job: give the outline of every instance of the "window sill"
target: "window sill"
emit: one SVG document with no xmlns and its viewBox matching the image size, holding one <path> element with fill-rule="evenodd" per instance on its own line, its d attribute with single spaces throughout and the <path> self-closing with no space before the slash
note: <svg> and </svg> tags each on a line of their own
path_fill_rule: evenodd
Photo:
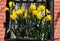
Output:
<svg viewBox="0 0 60 41">
<path fill-rule="evenodd" d="M 6 41 L 52 41 L 50 40 L 43 40 L 32 38 L 9 38 L 11 39 L 6 39 Z"/>
</svg>

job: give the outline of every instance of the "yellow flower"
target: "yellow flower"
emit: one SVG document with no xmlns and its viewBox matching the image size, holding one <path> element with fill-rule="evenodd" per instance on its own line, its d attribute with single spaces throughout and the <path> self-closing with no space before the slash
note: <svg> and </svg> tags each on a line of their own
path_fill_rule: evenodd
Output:
<svg viewBox="0 0 60 41">
<path fill-rule="evenodd" d="M 47 8 L 46 11 L 46 15 L 50 14 L 50 12 Z"/>
<path fill-rule="evenodd" d="M 24 11 L 25 9 L 25 7 L 23 6 L 21 6 L 21 10 Z"/>
<path fill-rule="evenodd" d="M 36 11 L 35 9 L 32 13 L 32 15 L 37 15 L 38 13 L 37 9 Z"/>
<path fill-rule="evenodd" d="M 45 11 L 45 6 L 43 5 L 39 5 L 37 9 L 39 11 L 43 11 L 41 12 Z"/>
<path fill-rule="evenodd" d="M 11 16 L 10 14 L 11 19 L 15 20 L 17 17 L 17 15 L 16 14 L 12 14 Z"/>
<path fill-rule="evenodd" d="M 20 15 L 24 12 L 23 11 L 19 9 L 19 10 L 16 11 L 17 14 Z"/>
<path fill-rule="evenodd" d="M 15 3 L 11 1 L 9 3 L 9 7 L 15 6 Z"/>
<path fill-rule="evenodd" d="M 24 18 L 29 18 L 28 12 L 27 8 L 24 14 Z"/>
<path fill-rule="evenodd" d="M 24 14 L 25 19 L 27 16 L 27 12 L 28 14 L 27 8 Z"/>
<path fill-rule="evenodd" d="M 13 1 L 13 6 L 15 6 L 15 3 Z"/>
<path fill-rule="evenodd" d="M 36 17 L 39 19 L 42 19 L 43 15 L 42 17 L 42 14 L 38 13 Z"/>
<path fill-rule="evenodd" d="M 45 18 L 46 21 L 50 21 L 52 19 L 51 15 L 47 15 Z"/>
<path fill-rule="evenodd" d="M 13 10 L 11 16 L 10 14 L 11 19 L 15 20 L 17 17 L 16 10 Z"/>
<path fill-rule="evenodd" d="M 8 6 L 7 8 L 6 6 L 5 10 L 9 10 Z"/>
<path fill-rule="evenodd" d="M 36 5 L 34 4 L 35 5 L 31 4 L 30 9 L 31 11 L 36 10 Z"/>
<path fill-rule="evenodd" d="M 13 10 L 12 13 L 13 15 L 16 14 L 16 10 Z"/>
<path fill-rule="evenodd" d="M 26 12 L 24 15 L 24 18 L 27 18 L 28 16 L 28 14 Z"/>
</svg>

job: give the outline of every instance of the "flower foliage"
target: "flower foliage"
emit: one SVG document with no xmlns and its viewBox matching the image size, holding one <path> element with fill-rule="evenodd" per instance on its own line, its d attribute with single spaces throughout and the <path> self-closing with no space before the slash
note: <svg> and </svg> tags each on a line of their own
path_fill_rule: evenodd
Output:
<svg viewBox="0 0 60 41">
<path fill-rule="evenodd" d="M 36 37 L 42 39 L 44 37 L 47 39 L 48 36 L 47 36 L 49 32 L 50 26 L 49 25 L 50 25 L 50 22 L 52 20 L 52 16 L 50 15 L 50 10 L 46 9 L 46 7 L 44 5 L 38 5 L 38 7 L 36 6 L 36 4 L 31 4 L 29 8 L 25 8 L 25 6 L 22 5 L 21 7 L 19 7 L 19 9 L 16 10 L 14 9 L 12 11 L 10 11 L 10 16 L 12 23 L 13 26 L 12 27 L 14 27 L 12 30 L 16 36 L 16 37 L 30 37 L 33 38 Z M 11 10 L 12 7 L 15 6 L 15 3 L 11 1 L 9 3 L 10 8 L 6 8 L 6 10 L 9 10 L 10 9 Z M 17 28 L 16 25 L 17 25 Z M 45 14 L 43 15 L 43 14 Z M 44 15 L 46 15 L 44 16 Z M 47 24 L 45 25 L 45 24 Z M 44 34 L 44 35 L 43 35 Z"/>
</svg>

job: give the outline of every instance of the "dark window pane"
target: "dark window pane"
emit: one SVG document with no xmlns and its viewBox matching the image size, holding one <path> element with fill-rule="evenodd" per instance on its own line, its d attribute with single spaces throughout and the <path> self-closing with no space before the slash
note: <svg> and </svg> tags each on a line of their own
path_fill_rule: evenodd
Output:
<svg viewBox="0 0 60 41">
<path fill-rule="evenodd" d="M 45 1 L 47 0 L 42 0 Z"/>
<path fill-rule="evenodd" d="M 32 2 L 35 0 L 30 0 Z"/>
<path fill-rule="evenodd" d="M 20 0 L 14 0 L 17 1 L 22 1 Z"/>
<path fill-rule="evenodd" d="M 24 0 L 22 1 L 26 1 L 28 0 Z"/>
<path fill-rule="evenodd" d="M 41 2 L 43 0 L 38 0 L 38 2 Z"/>
</svg>

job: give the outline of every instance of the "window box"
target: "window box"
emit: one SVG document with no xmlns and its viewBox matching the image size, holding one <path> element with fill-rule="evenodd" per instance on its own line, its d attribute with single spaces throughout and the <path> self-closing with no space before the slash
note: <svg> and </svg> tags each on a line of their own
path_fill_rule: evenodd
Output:
<svg viewBox="0 0 60 41">
<path fill-rule="evenodd" d="M 27 20 L 24 20 L 20 18 L 23 18 L 23 17 L 19 17 L 20 19 L 22 20 L 21 22 L 21 24 L 17 21 L 18 22 L 18 25 L 16 25 L 15 23 L 13 24 L 13 21 L 16 22 L 16 21 L 13 20 L 11 21 L 11 18 L 9 17 L 10 18 L 8 22 L 9 22 L 9 26 L 8 26 L 9 27 L 6 31 L 7 34 L 6 34 L 7 35 L 6 38 L 8 38 L 8 35 L 10 36 L 9 39 L 7 39 L 7 41 L 21 41 L 21 40 L 23 41 L 23 40 L 25 41 L 26 40 L 27 41 L 27 40 L 32 40 L 32 41 L 53 41 L 53 11 L 52 10 L 53 10 L 53 4 L 52 3 L 53 3 L 53 0 L 49 0 L 49 1 L 44 1 L 43 0 L 38 2 L 38 1 L 16 1 L 14 0 L 15 4 L 18 4 L 16 6 L 13 5 L 13 7 L 12 8 L 10 8 L 10 16 L 13 10 L 12 9 L 14 9 L 15 6 L 15 10 L 19 9 L 19 5 L 21 7 L 23 4 L 26 7 L 25 10 L 26 11 L 26 8 L 29 8 L 30 6 L 31 2 L 33 5 L 35 4 L 38 7 L 39 5 L 44 4 L 46 8 L 50 10 L 50 13 L 52 17 L 52 21 L 51 22 L 49 21 L 50 22 L 44 25 L 43 26 L 39 25 L 42 21 L 41 22 L 40 21 L 38 22 L 38 20 L 40 17 L 37 17 L 38 18 L 37 21 L 34 22 L 34 21 L 32 23 L 34 23 L 34 25 L 33 24 L 29 26 L 29 24 L 30 23 L 28 19 Z M 33 33 L 32 37 L 30 34 L 34 31 L 31 31 L 32 29 L 36 29 L 34 30 L 35 32 Z M 48 30 L 48 28 L 45 27 L 51 27 L 49 28 L 51 30 L 47 31 L 47 33 L 45 33 L 47 29 Z M 29 27 L 33 25 L 33 27 L 37 27 L 37 28 L 28 28 Z M 42 33 L 40 33 L 40 37 L 38 36 L 39 34 L 38 35 L 39 31 L 41 31 Z M 21 24 L 23 24 L 24 27 L 21 28 L 22 25 Z M 46 13 L 46 9 L 45 9 L 45 13 Z M 27 22 L 25 24 L 22 23 Z M 39 28 L 39 26 L 43 28 Z M 15 32 L 13 30 L 16 29 Z M 28 9 L 28 12 L 29 12 L 29 9 Z M 31 20 L 32 20 L 32 17 L 31 17 Z M 21 32 L 18 31 L 20 30 Z M 40 11 L 38 11 L 40 13 Z M 21 12 L 19 12 L 20 14 Z M 14 19 L 13 17 L 12 19 Z M 37 25 L 37 23 L 39 24 Z M 18 11 L 17 11 L 18 14 Z M 14 12 L 15 15 L 15 12 Z M 15 26 L 12 26 L 15 25 Z M 23 28 L 26 27 L 26 28 Z M 44 30 L 43 27 L 44 27 Z M 30 9 L 30 10 L 32 10 Z M 24 21 L 22 22 L 22 21 Z M 50 24 L 48 25 L 48 24 Z M 13 28 L 13 27 L 15 27 Z M 37 29 L 38 28 L 38 30 Z M 18 29 L 20 29 L 18 30 Z M 28 30 L 26 31 L 26 30 Z M 10 33 L 8 34 L 8 33 Z M 46 35 L 48 35 L 46 36 Z M 52 5 L 51 4 L 52 4 Z M 43 7 L 44 8 L 44 7 Z M 33 9 L 33 8 L 32 8 Z M 23 12 L 24 13 L 24 12 Z M 42 12 L 41 12 L 42 13 Z M 24 14 L 23 15 L 24 15 Z M 48 14 L 49 15 L 49 14 Z M 22 15 L 21 15 L 22 16 Z M 38 15 L 39 16 L 39 15 Z M 45 15 L 44 15 L 45 16 Z M 50 17 L 50 16 L 49 16 Z M 25 17 L 26 18 L 26 17 Z M 36 19 L 36 18 L 35 18 Z M 35 23 L 36 22 L 36 23 Z M 40 23 L 39 22 L 40 22 Z M 42 23 L 43 24 L 43 23 Z M 7 24 L 8 25 L 8 24 Z M 27 24 L 27 25 L 26 24 Z M 28 28 L 28 29 L 27 29 Z M 46 28 L 46 29 L 45 28 Z M 40 29 L 40 30 L 39 30 Z M 42 30 L 42 31 L 41 30 Z M 29 32 L 28 31 L 29 31 Z M 31 31 L 31 32 L 30 31 Z M 30 35 L 30 36 L 29 35 Z M 48 36 L 48 37 L 47 37 Z"/>
</svg>

